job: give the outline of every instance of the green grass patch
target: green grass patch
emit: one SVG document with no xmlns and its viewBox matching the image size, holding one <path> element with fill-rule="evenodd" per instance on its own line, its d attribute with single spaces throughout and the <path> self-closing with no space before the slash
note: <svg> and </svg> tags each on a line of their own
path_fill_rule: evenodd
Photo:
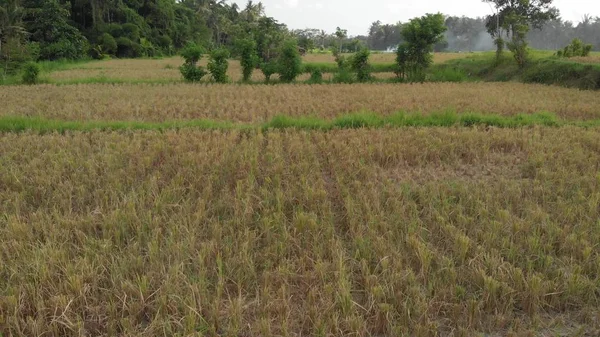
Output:
<svg viewBox="0 0 600 337">
<path fill-rule="evenodd" d="M 514 128 L 535 126 L 554 127 L 566 126 L 595 127 L 600 126 L 600 120 L 578 121 L 568 121 L 559 119 L 556 115 L 545 112 L 533 114 L 522 114 L 511 116 L 471 113 L 461 114 L 451 111 L 428 114 L 400 112 L 386 116 L 370 112 L 363 112 L 343 115 L 331 120 L 327 120 L 316 117 L 299 117 L 277 116 L 262 124 L 252 124 L 236 123 L 204 119 L 185 121 L 151 122 L 125 121 L 72 121 L 50 120 L 38 117 L 13 117 L 9 116 L 0 118 L 0 129 L 1 133 L 32 131 L 42 133 L 63 133 L 69 131 L 90 131 L 94 130 L 107 131 L 132 130 L 162 130 L 191 128 L 206 130 L 256 129 L 265 131 L 273 129 L 328 130 L 338 129 L 381 128 L 424 127 L 476 127 L 483 126 L 505 128 Z"/>
<path fill-rule="evenodd" d="M 452 72 L 461 73 L 465 76 L 462 80 L 495 82 L 514 81 L 552 85 L 589 90 L 600 90 L 600 64 L 586 64 L 554 56 L 552 51 L 530 51 L 530 59 L 524 69 L 519 68 L 509 52 L 505 52 L 499 61 L 496 61 L 494 53 L 482 53 L 463 59 L 451 60 L 443 64 L 434 65 L 431 71 L 433 81 L 437 74 L 452 73 Z M 451 81 L 452 77 L 445 79 L 441 76 L 444 81 Z M 457 81 L 461 78 L 457 76 Z"/>
</svg>

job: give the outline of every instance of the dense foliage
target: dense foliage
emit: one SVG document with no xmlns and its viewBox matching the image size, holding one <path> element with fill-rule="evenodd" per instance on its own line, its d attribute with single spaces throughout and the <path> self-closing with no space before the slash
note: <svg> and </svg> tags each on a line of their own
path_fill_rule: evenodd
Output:
<svg viewBox="0 0 600 337">
<path fill-rule="evenodd" d="M 301 63 L 302 61 L 298 49 L 297 41 L 292 39 L 285 42 L 283 45 L 280 56 L 278 60 L 278 64 L 280 77 L 281 81 L 286 82 L 291 82 L 295 80 L 297 76 L 301 74 Z"/>
<path fill-rule="evenodd" d="M 446 30 L 444 23 L 444 18 L 442 14 L 428 14 L 419 18 L 412 19 L 402 30 L 402 35 L 406 42 L 399 46 L 397 52 L 397 62 L 398 68 L 397 73 L 400 78 L 404 80 L 415 81 L 425 81 L 425 71 L 433 62 L 433 58 L 432 54 L 435 44 L 443 40 L 443 35 Z"/>
<path fill-rule="evenodd" d="M 240 58 L 240 62 L 243 72 L 243 81 L 247 81 L 251 79 L 252 74 L 258 63 L 258 57 L 256 47 L 256 42 L 252 39 L 241 39 L 236 42 L 236 48 Z"/>
<path fill-rule="evenodd" d="M 1 67 L 6 73 L 16 71 L 19 65 L 31 60 L 78 59 L 88 57 L 100 58 L 117 57 L 150 57 L 174 54 L 191 42 L 210 50 L 221 48 L 233 49 L 235 40 L 249 38 L 256 42 L 256 53 L 265 61 L 275 58 L 282 41 L 289 35 L 286 27 L 272 18 L 265 16 L 263 4 L 249 1 L 244 9 L 224 1 L 206 0 L 129 0 L 113 1 L 91 0 L 0 0 L 0 57 Z"/>
<path fill-rule="evenodd" d="M 197 65 L 198 61 L 202 58 L 203 51 L 202 47 L 192 43 L 186 46 L 181 52 L 181 56 L 184 58 L 185 62 L 179 69 L 184 79 L 189 82 L 199 82 L 207 73 L 202 66 Z"/>
<path fill-rule="evenodd" d="M 228 64 L 228 59 L 230 55 L 228 50 L 223 48 L 213 50 L 210 54 L 209 62 L 207 67 L 213 78 L 215 82 L 220 83 L 226 83 L 228 80 L 227 72 L 229 63 Z"/>
</svg>

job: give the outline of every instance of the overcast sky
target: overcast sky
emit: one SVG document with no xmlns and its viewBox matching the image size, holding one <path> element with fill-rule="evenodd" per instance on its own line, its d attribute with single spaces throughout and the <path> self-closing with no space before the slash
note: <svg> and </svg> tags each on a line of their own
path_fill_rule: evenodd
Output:
<svg viewBox="0 0 600 337">
<path fill-rule="evenodd" d="M 337 26 L 347 29 L 350 35 L 366 35 L 369 27 L 372 22 L 379 20 L 385 23 L 393 23 L 405 20 L 428 13 L 440 12 L 444 14 L 459 16 L 463 15 L 472 17 L 488 15 L 491 11 L 489 5 L 479 0 L 421 0 L 417 1 L 385 0 L 261 0 L 266 8 L 266 14 L 273 17 L 282 23 L 287 24 L 289 28 L 294 29 L 313 28 L 324 29 L 329 32 L 334 31 Z M 563 19 L 578 22 L 585 13 L 595 16 L 600 16 L 600 0 L 554 0 L 555 6 L 559 8 Z M 248 0 L 234 0 L 243 9 Z"/>
</svg>

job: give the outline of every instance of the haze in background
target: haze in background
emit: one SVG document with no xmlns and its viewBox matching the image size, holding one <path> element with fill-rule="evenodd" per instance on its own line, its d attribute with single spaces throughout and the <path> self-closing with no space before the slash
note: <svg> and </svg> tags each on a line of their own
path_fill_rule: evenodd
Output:
<svg viewBox="0 0 600 337">
<path fill-rule="evenodd" d="M 428 13 L 440 12 L 447 15 L 476 17 L 489 15 L 492 11 L 489 5 L 479 0 L 459 0 L 455 1 L 439 0 L 406 1 L 396 0 L 372 0 L 368 1 L 350 0 L 261 0 L 266 8 L 266 14 L 275 18 L 280 22 L 287 24 L 290 29 L 316 28 L 325 30 L 331 33 L 338 26 L 348 30 L 349 35 L 367 35 L 369 26 L 373 22 L 379 20 L 385 23 L 405 22 L 412 18 Z M 563 20 L 579 22 L 585 13 L 594 16 L 600 16 L 600 0 L 555 0 L 553 5 L 560 9 Z M 247 0 L 234 0 L 242 9 L 245 5 Z"/>
</svg>

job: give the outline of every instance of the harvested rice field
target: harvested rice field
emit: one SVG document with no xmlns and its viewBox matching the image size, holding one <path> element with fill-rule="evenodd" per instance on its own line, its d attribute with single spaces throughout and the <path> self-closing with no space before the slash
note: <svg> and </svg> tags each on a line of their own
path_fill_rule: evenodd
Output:
<svg viewBox="0 0 600 337">
<path fill-rule="evenodd" d="M 324 336 L 599 336 L 600 332 L 600 98 L 597 92 L 519 83 L 477 83 L 272 85 L 155 83 L 91 84 L 0 87 L 0 336 Z M 177 59 L 114 61 L 87 64 L 50 74 L 68 79 L 101 76 L 151 80 L 179 77 Z"/>
</svg>

